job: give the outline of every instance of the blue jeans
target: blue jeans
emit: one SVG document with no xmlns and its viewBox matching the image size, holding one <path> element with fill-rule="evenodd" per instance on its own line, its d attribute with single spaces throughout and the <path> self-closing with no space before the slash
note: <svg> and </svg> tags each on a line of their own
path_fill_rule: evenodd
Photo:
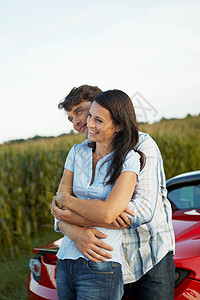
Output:
<svg viewBox="0 0 200 300">
<path fill-rule="evenodd" d="M 174 300 L 175 274 L 175 267 L 173 259 L 173 255 L 170 251 L 163 259 L 137 281 L 130 284 L 126 284 L 124 287 L 125 292 L 123 298 L 124 300 L 126 295 L 136 300 Z"/>
<path fill-rule="evenodd" d="M 82 300 L 120 300 L 123 294 L 123 283 L 121 267 L 120 263 L 114 262 L 101 262 L 95 263 L 91 261 L 88 261 L 82 258 L 75 260 L 66 259 L 64 260 L 58 260 L 57 265 L 57 273 L 56 277 L 57 287 L 57 294 L 59 300 L 75 300 L 73 299 Z"/>
</svg>

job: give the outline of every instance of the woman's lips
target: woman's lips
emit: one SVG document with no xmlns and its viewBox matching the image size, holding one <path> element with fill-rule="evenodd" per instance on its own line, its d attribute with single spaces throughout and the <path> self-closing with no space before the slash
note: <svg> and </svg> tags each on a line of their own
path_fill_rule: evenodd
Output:
<svg viewBox="0 0 200 300">
<path fill-rule="evenodd" d="M 89 133 L 92 137 L 92 135 L 97 135 L 99 133 L 90 129 L 88 129 L 88 135 Z"/>
</svg>

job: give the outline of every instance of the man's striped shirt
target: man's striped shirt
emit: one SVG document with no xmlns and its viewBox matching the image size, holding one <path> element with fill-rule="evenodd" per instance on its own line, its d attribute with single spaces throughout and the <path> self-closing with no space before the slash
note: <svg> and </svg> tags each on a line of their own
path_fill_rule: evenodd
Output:
<svg viewBox="0 0 200 300">
<path fill-rule="evenodd" d="M 139 174 L 134 193 L 129 206 L 134 211 L 136 216 L 131 218 L 131 228 L 123 230 L 123 243 L 122 248 L 124 260 L 123 263 L 123 274 L 124 284 L 136 281 L 152 268 L 170 251 L 175 251 L 175 245 L 174 234 L 172 224 L 172 214 L 171 205 L 167 198 L 166 184 L 162 158 L 159 150 L 154 140 L 147 134 L 140 132 L 139 137 L 139 142 L 135 149 L 143 152 L 146 157 L 146 163 L 144 169 Z"/>
</svg>

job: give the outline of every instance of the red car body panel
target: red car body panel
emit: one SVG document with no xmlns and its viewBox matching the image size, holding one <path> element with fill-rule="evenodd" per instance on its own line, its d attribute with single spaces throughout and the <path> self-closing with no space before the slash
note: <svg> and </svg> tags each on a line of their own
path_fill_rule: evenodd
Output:
<svg viewBox="0 0 200 300">
<path fill-rule="evenodd" d="M 193 216 L 190 211 L 175 211 L 173 214 L 173 224 L 175 235 L 176 247 L 174 259 L 176 267 L 182 268 L 190 270 L 190 278 L 192 278 L 200 281 L 200 210 L 196 209 Z"/>
<path fill-rule="evenodd" d="M 186 278 L 179 286 L 175 288 L 175 292 L 174 297 L 175 300 L 199 300 L 200 298 L 200 282 L 198 281 L 192 280 L 188 278 Z"/>
<path fill-rule="evenodd" d="M 186 271 L 186 274 L 182 280 L 175 288 L 174 300 L 193 300 L 200 299 L 200 209 L 176 210 L 173 211 L 173 224 L 175 235 L 176 247 L 174 259 L 176 268 L 178 270 L 182 270 Z M 56 289 L 56 262 L 57 260 L 56 253 L 61 243 L 62 239 L 53 242 L 40 248 L 33 249 L 33 252 L 41 256 L 41 278 L 39 283 L 34 278 L 32 272 L 29 274 L 27 282 L 28 292 L 29 299 L 34 300 L 50 299 L 57 300 Z M 126 300 L 130 300 L 134 298 L 126 296 Z M 200 182 L 200 171 L 199 174 L 199 184 Z"/>
<path fill-rule="evenodd" d="M 41 300 L 46 299 L 53 300 L 57 300 L 57 296 L 56 289 L 55 287 L 51 288 L 44 286 L 46 285 L 41 284 L 41 282 L 39 283 L 34 279 L 32 273 L 30 273 L 27 281 L 28 291 L 28 296 L 30 300 Z M 44 280 L 49 282 L 49 278 L 44 276 Z M 56 270 L 56 266 L 54 266 L 54 270 Z M 54 279 L 53 282 L 55 281 Z"/>
</svg>

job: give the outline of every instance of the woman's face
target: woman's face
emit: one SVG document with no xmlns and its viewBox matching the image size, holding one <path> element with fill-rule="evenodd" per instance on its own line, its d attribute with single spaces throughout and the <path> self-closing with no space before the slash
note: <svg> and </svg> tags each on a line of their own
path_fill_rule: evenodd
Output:
<svg viewBox="0 0 200 300">
<path fill-rule="evenodd" d="M 116 135 L 116 131 L 119 130 L 119 125 L 115 125 L 112 119 L 109 111 L 94 101 L 91 106 L 88 113 L 87 123 L 88 129 L 88 139 L 95 142 L 100 143 L 104 143 L 106 147 L 107 146 L 111 145 L 112 140 L 115 135 Z"/>
</svg>

